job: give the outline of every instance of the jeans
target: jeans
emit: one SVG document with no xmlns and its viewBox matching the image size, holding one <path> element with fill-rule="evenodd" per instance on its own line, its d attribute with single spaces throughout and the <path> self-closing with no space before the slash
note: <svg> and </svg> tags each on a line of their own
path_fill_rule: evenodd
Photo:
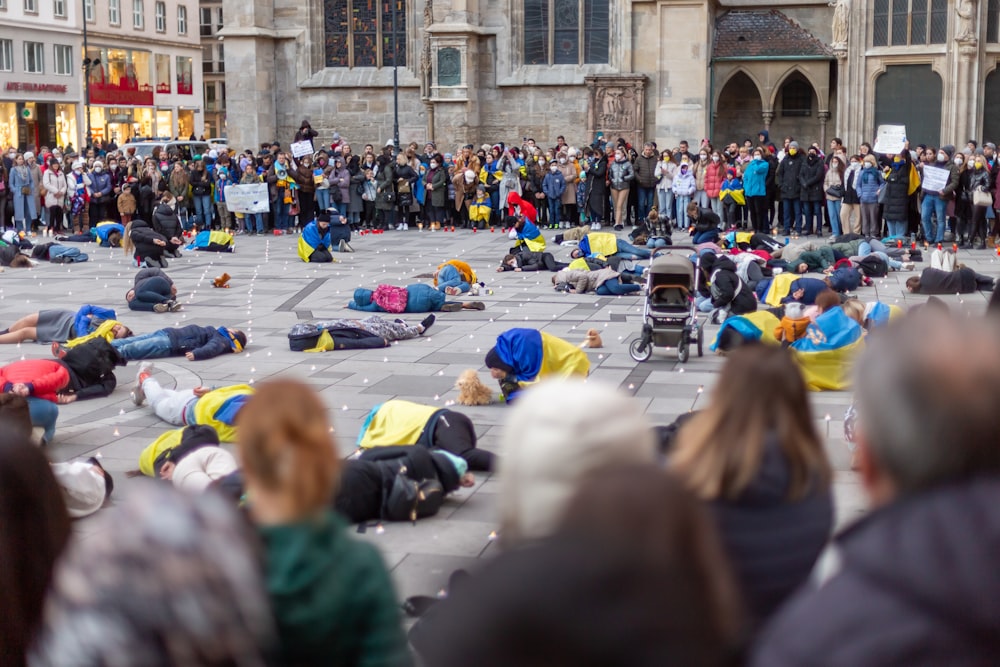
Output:
<svg viewBox="0 0 1000 667">
<path fill-rule="evenodd" d="M 644 220 L 652 208 L 656 199 L 656 192 L 655 187 L 646 187 L 638 186 L 638 220 Z"/>
<path fill-rule="evenodd" d="M 802 202 L 798 199 L 784 199 L 782 202 L 784 234 L 789 234 L 793 229 L 797 233 L 802 232 Z"/>
<path fill-rule="evenodd" d="M 596 288 L 596 294 L 604 296 L 612 296 L 629 294 L 641 290 L 643 286 L 636 284 L 623 284 L 619 278 L 613 278 L 606 281 Z"/>
<path fill-rule="evenodd" d="M 842 200 L 827 200 L 827 207 L 829 215 L 831 227 L 831 232 L 832 236 L 840 236 L 842 232 L 840 215 L 840 211 L 842 204 Z"/>
<path fill-rule="evenodd" d="M 619 239 L 617 241 L 617 250 L 615 255 L 624 259 L 648 259 L 651 253 L 648 249 L 640 248 Z M 632 257 L 628 257 L 625 255 L 632 255 Z"/>
<path fill-rule="evenodd" d="M 200 229 L 205 229 L 211 226 L 213 211 L 212 200 L 211 195 L 197 195 L 193 196 L 194 209 L 195 213 L 195 223 Z"/>
<path fill-rule="evenodd" d="M 263 234 L 265 230 L 264 217 L 262 213 L 245 213 L 245 222 L 247 231 L 255 231 L 260 234 Z"/>
<path fill-rule="evenodd" d="M 155 378 L 150 377 L 145 379 L 142 384 L 142 388 L 147 400 L 155 413 L 160 419 L 174 426 L 183 426 L 194 421 L 187 418 L 192 414 L 194 405 L 198 401 L 192 390 L 173 390 L 163 389 Z"/>
<path fill-rule="evenodd" d="M 330 207 L 330 189 L 317 189 L 315 192 L 315 199 L 318 211 L 324 211 Z"/>
<path fill-rule="evenodd" d="M 696 307 L 699 312 L 708 313 L 715 309 L 711 301 L 711 297 L 706 296 L 696 295 L 695 302 Z"/>
<path fill-rule="evenodd" d="M 661 248 L 667 246 L 667 239 L 658 237 L 652 237 L 647 242 L 647 247 L 651 249 Z"/>
<path fill-rule="evenodd" d="M 946 215 L 947 201 L 938 195 L 930 193 L 924 193 L 924 198 L 921 205 L 921 223 L 923 228 L 925 240 L 931 243 L 935 243 L 942 242 L 946 227 Z M 936 230 L 932 220 L 932 213 L 936 221 Z"/>
<path fill-rule="evenodd" d="M 688 218 L 687 213 L 687 208 L 691 201 L 691 195 L 678 195 L 674 194 L 676 210 L 675 218 L 678 228 L 682 228 Z"/>
<path fill-rule="evenodd" d="M 128 304 L 130 310 L 138 311 L 153 312 L 155 305 L 165 302 L 173 298 L 171 294 L 171 285 L 167 280 L 161 277 L 153 277 L 144 282 L 142 291 L 136 291 L 134 298 Z"/>
<path fill-rule="evenodd" d="M 907 221 L 893 221 L 885 220 L 888 228 L 888 235 L 891 237 L 906 237 Z"/>
<path fill-rule="evenodd" d="M 660 217 L 666 217 L 669 219 L 675 219 L 674 198 L 672 191 L 663 189 L 657 190 L 658 204 L 658 210 Z"/>
<path fill-rule="evenodd" d="M 710 208 L 709 199 L 707 193 L 703 190 L 697 190 L 694 194 L 694 201 L 696 201 L 700 207 L 705 208 Z"/>
<path fill-rule="evenodd" d="M 44 431 L 43 437 L 46 443 L 51 443 L 54 437 L 57 419 L 59 414 L 58 405 L 48 400 L 34 397 L 28 397 L 27 400 L 32 426 L 43 427 Z"/>
<path fill-rule="evenodd" d="M 721 201 L 718 197 L 709 199 L 709 206 L 713 212 L 715 212 L 722 220 L 724 214 L 723 205 Z"/>
<path fill-rule="evenodd" d="M 558 225 L 561 218 L 560 213 L 561 201 L 557 199 L 548 198 L 549 224 L 552 225 Z"/>
<path fill-rule="evenodd" d="M 448 287 L 458 287 L 462 293 L 468 292 L 470 288 L 470 284 L 463 279 L 461 273 L 452 265 L 445 265 L 440 271 L 438 275 L 438 284 L 437 289 L 444 293 Z"/>
<path fill-rule="evenodd" d="M 152 359 L 170 357 L 176 354 L 167 333 L 162 331 L 156 331 L 149 333 L 122 339 L 111 340 L 111 345 L 127 360 Z"/>
<path fill-rule="evenodd" d="M 279 201 L 275 203 L 275 230 L 286 231 L 289 226 L 289 218 L 290 204 Z"/>
<path fill-rule="evenodd" d="M 822 222 L 820 202 L 805 201 L 801 201 L 800 204 L 803 221 L 802 230 L 803 234 L 813 234 L 822 235 Z"/>
<path fill-rule="evenodd" d="M 886 261 L 890 269 L 899 270 L 902 268 L 902 262 L 891 258 L 885 251 L 887 247 L 880 241 L 874 238 L 869 241 L 862 241 L 859 245 L 857 258 L 862 258 L 869 255 L 875 255 Z"/>
<path fill-rule="evenodd" d="M 718 243 L 720 233 L 718 229 L 714 229 L 696 233 L 692 239 L 692 244 L 697 245 L 704 243 Z"/>
</svg>

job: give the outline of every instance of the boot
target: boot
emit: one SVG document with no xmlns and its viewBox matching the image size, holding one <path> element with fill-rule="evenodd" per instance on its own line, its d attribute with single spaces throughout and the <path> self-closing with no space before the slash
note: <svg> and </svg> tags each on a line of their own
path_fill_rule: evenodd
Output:
<svg viewBox="0 0 1000 667">
<path fill-rule="evenodd" d="M 990 249 L 996 247 L 996 237 L 993 235 L 989 235 L 986 240 L 985 248 Z"/>
</svg>

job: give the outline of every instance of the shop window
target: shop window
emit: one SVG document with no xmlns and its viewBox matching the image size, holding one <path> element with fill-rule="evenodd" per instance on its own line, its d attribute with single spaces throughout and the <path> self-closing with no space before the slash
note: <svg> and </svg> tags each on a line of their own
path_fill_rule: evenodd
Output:
<svg viewBox="0 0 1000 667">
<path fill-rule="evenodd" d="M 212 12 L 211 8 L 200 8 L 200 36 L 210 36 L 213 34 L 212 27 Z"/>
<path fill-rule="evenodd" d="M 325 0 L 325 62 L 327 67 L 393 67 L 394 57 L 398 57 L 398 64 L 405 66 L 407 45 L 406 36 L 407 9 L 405 0 Z"/>
<path fill-rule="evenodd" d="M 55 74 L 60 75 L 71 75 L 73 71 L 72 62 L 72 47 L 68 45 L 57 45 L 54 45 L 54 66 Z"/>
<path fill-rule="evenodd" d="M 873 46 L 897 46 L 938 44 L 946 42 L 947 32 L 947 8 L 948 0 L 875 0 L 873 8 L 872 35 Z M 990 0 L 992 4 L 997 0 Z"/>
<path fill-rule="evenodd" d="M 144 5 L 143 0 L 132 0 L 133 16 L 133 27 L 140 30 L 144 29 Z"/>
<path fill-rule="evenodd" d="M 193 95 L 193 87 L 192 58 L 180 56 L 176 56 L 176 66 L 177 94 L 189 95 Z"/>
<path fill-rule="evenodd" d="M 39 42 L 26 42 L 24 44 L 24 68 L 26 73 L 40 74 L 44 74 L 44 44 Z"/>
<path fill-rule="evenodd" d="M 157 54 L 155 57 L 155 78 L 156 92 L 159 94 L 171 94 L 170 64 L 170 55 Z"/>
<path fill-rule="evenodd" d="M 187 10 L 185 6 L 181 5 L 177 9 L 177 30 L 178 34 L 185 35 L 187 34 Z"/>
<path fill-rule="evenodd" d="M 6 0 L 0 0 L 0 11 L 6 11 L 7 9 L 7 4 Z"/>
<path fill-rule="evenodd" d="M 554 65 L 607 64 L 609 57 L 609 0 L 524 0 L 523 53 L 523 63 L 531 65 Z"/>
<path fill-rule="evenodd" d="M 66 17 L 66 9 L 65 0 L 53 0 L 53 12 L 55 17 L 64 18 Z"/>
<path fill-rule="evenodd" d="M 166 32 L 166 6 L 164 2 L 158 2 L 155 3 L 155 30 L 160 33 Z"/>
<path fill-rule="evenodd" d="M 38 0 L 24 0 L 24 12 L 31 14 L 38 14 Z"/>
<path fill-rule="evenodd" d="M 0 71 L 10 72 L 13 71 L 13 42 L 9 39 L 0 39 Z"/>
</svg>

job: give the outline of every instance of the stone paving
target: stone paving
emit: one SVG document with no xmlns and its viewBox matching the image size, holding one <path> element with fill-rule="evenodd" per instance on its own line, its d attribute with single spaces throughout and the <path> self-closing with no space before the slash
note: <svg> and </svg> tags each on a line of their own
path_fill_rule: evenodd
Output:
<svg viewBox="0 0 1000 667">
<path fill-rule="evenodd" d="M 168 387 L 258 382 L 280 374 L 298 378 L 316 387 L 330 408 L 341 454 L 351 454 L 363 418 L 374 405 L 395 397 L 443 406 L 455 399 L 454 381 L 464 368 L 482 369 L 483 357 L 498 333 L 513 326 L 530 326 L 578 343 L 588 328 L 600 329 L 606 348 L 589 351 L 593 377 L 633 394 L 655 424 L 664 424 L 706 400 L 724 359 L 708 354 L 679 365 L 674 351 L 656 350 L 651 361 L 639 365 L 628 356 L 627 345 L 641 328 L 641 298 L 565 294 L 552 291 L 549 273 L 494 273 L 510 242 L 500 233 L 410 231 L 354 239 L 355 254 L 338 254 L 338 265 L 305 265 L 295 257 L 296 237 L 239 238 L 235 255 L 187 252 L 168 267 L 186 307 L 176 314 L 132 313 L 123 302 L 135 271 L 120 251 L 87 246 L 92 261 L 78 265 L 41 265 L 31 270 L 8 270 L 0 276 L 0 324 L 6 326 L 22 315 L 44 308 L 77 309 L 83 302 L 112 307 L 138 333 L 189 322 L 246 328 L 252 342 L 245 353 L 195 363 L 178 358 L 156 362 L 157 376 Z M 441 313 L 427 336 L 385 349 L 314 354 L 289 352 L 286 333 L 298 321 L 349 315 L 344 308 L 354 288 L 385 282 L 402 284 L 426 278 L 438 263 L 455 256 L 469 262 L 495 293 L 482 297 L 487 310 Z M 454 568 L 469 567 L 492 550 L 497 482 L 480 473 L 475 487 L 453 493 L 438 516 L 411 524 L 391 524 L 358 537 L 377 543 L 394 575 L 400 596 L 438 591 Z M 111 397 L 64 406 L 49 454 L 55 461 L 96 454 L 117 479 L 113 503 L 127 503 L 133 482 L 123 472 L 137 467 L 138 453 L 168 427 L 129 399 L 135 364 L 118 371 L 119 387 Z M 865 510 L 842 438 L 842 417 L 851 397 L 847 392 L 812 393 L 814 416 L 836 469 L 837 519 L 841 526 Z M 475 421 L 481 447 L 499 453 L 506 408 L 500 404 L 473 408 L 458 407 Z M 902 284 L 909 273 L 894 273 L 860 294 L 865 301 L 876 298 L 906 306 L 925 299 L 906 294 Z M 46 345 L 0 346 L 0 363 L 50 354 Z M 998 273 L 996 258 L 986 251 L 962 252 L 959 259 L 983 273 Z M 973 313 L 983 312 L 985 295 L 945 296 L 947 302 Z M 94 538 L 93 523 L 82 519 L 74 527 L 80 540 Z M 210 279 L 225 271 L 232 275 L 231 289 L 213 289 Z M 561 260 L 568 256 L 568 248 L 551 248 Z M 707 340 L 712 340 L 717 327 L 709 327 Z"/>
</svg>

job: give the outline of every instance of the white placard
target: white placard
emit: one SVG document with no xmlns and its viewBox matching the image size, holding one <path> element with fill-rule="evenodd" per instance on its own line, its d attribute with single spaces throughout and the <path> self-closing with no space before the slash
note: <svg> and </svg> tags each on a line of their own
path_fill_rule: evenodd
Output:
<svg viewBox="0 0 1000 667">
<path fill-rule="evenodd" d="M 880 125 L 877 130 L 877 135 L 875 145 L 873 150 L 878 153 L 895 155 L 901 153 L 905 150 L 906 138 L 906 129 L 904 125 Z"/>
<path fill-rule="evenodd" d="M 950 175 L 949 169 L 924 165 L 923 169 L 922 178 L 922 186 L 924 191 L 935 193 L 940 193 L 947 185 Z"/>
<path fill-rule="evenodd" d="M 293 142 L 291 145 L 292 154 L 294 158 L 299 158 L 307 155 L 311 156 L 315 152 L 311 140 L 304 140 L 306 141 Z"/>
<path fill-rule="evenodd" d="M 260 213 L 269 211 L 269 196 L 268 185 L 264 183 L 257 184 L 245 184 L 229 185 L 224 188 L 227 209 L 232 212 L 245 213 Z"/>
</svg>

